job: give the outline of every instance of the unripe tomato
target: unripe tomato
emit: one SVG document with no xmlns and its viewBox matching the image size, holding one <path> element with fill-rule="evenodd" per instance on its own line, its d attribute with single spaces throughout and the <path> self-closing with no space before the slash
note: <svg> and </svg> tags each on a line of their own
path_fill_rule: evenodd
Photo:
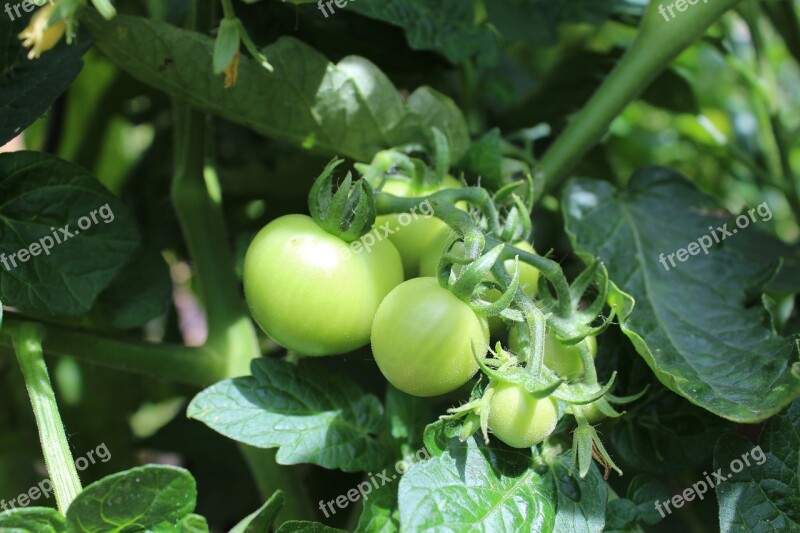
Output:
<svg viewBox="0 0 800 533">
<path fill-rule="evenodd" d="M 400 218 L 402 214 L 383 215 L 376 218 L 375 226 L 380 227 L 389 222 L 388 228 L 396 231 L 388 237 L 398 250 L 402 259 L 406 280 L 418 276 L 418 267 L 422 251 L 434 235 L 447 228 L 446 224 L 437 218 L 430 216 L 426 216 L 418 211 L 418 216 L 405 225 L 401 224 Z M 380 191 L 396 196 L 405 198 L 426 196 L 443 189 L 461 188 L 462 184 L 453 177 L 448 175 L 444 179 L 440 185 L 429 187 L 416 186 L 411 179 L 400 176 L 388 178 Z"/>
<path fill-rule="evenodd" d="M 584 369 L 578 345 L 566 345 L 559 342 L 551 331 L 548 331 L 545 338 L 544 357 L 544 364 L 549 368 L 559 375 L 565 377 L 571 381 L 577 379 L 583 375 Z M 511 328 L 508 341 L 509 347 L 512 352 L 518 353 L 520 349 L 518 334 L 516 328 Z M 596 356 L 597 346 L 595 337 L 591 336 L 585 338 L 583 342 L 587 343 L 594 358 Z"/>
<path fill-rule="evenodd" d="M 494 392 L 490 399 L 489 428 L 495 436 L 508 445 L 517 448 L 529 448 L 540 443 L 554 431 L 558 421 L 558 411 L 557 402 L 551 397 L 537 399 L 531 396 L 525 389 L 518 385 L 506 382 L 492 385 Z"/>
<path fill-rule="evenodd" d="M 323 230 L 310 217 L 295 214 L 281 217 L 271 222 L 256 235 L 247 252 L 244 267 L 244 283 L 245 295 L 253 317 L 263 330 L 282 346 L 305 355 L 320 356 L 347 352 L 368 344 L 373 319 L 380 303 L 389 292 L 403 281 L 402 266 L 398 252 L 388 240 L 379 241 L 370 251 L 353 252 L 347 243 Z"/>
<path fill-rule="evenodd" d="M 606 415 L 601 412 L 597 405 L 598 401 L 593 402 L 585 405 L 573 406 L 573 409 L 578 408 L 586 419 L 589 424 L 593 424 L 597 423 L 606 418 Z"/>
<path fill-rule="evenodd" d="M 417 396 L 436 396 L 450 392 L 463 385 L 473 377 L 479 368 L 473 354 L 473 342 L 478 355 L 482 357 L 487 353 L 489 344 L 488 325 L 467 304 L 439 285 L 435 278 L 416 278 L 403 283 L 390 292 L 378 309 L 372 329 L 372 348 L 375 359 L 382 373 L 390 383 L 403 392 Z"/>
</svg>

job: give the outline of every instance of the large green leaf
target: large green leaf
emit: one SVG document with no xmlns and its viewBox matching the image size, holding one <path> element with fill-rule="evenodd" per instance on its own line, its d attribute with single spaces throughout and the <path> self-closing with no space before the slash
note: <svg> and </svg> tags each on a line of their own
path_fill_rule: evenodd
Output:
<svg viewBox="0 0 800 533">
<path fill-rule="evenodd" d="M 213 429 L 229 438 L 260 448 L 280 447 L 276 460 L 281 464 L 313 463 L 329 469 L 337 468 L 350 472 L 374 470 L 386 464 L 387 450 L 376 437 L 383 425 L 381 404 L 376 397 L 363 393 L 354 382 L 344 377 L 327 374 L 311 362 L 304 361 L 297 365 L 271 359 L 260 359 L 252 363 L 252 376 L 227 380 L 216 384 L 197 395 L 188 407 L 188 416 L 203 422 Z"/>
<path fill-rule="evenodd" d="M 270 73 L 244 54 L 240 60 L 238 84 L 226 90 L 221 77 L 213 73 L 211 59 L 214 42 L 212 38 L 163 23 L 138 17 L 118 16 L 108 22 L 88 10 L 82 18 L 97 46 L 121 68 L 143 82 L 205 110 L 249 127 L 262 134 L 323 152 L 344 155 L 363 161 L 369 160 L 378 150 L 409 143 L 427 144 L 431 149 L 429 126 L 436 126 L 447 134 L 453 147 L 452 160 L 457 161 L 468 147 L 467 123 L 450 99 L 426 87 L 412 94 L 407 104 L 388 78 L 374 65 L 364 58 L 350 56 L 333 65 L 318 51 L 293 38 L 284 37 L 264 50 L 275 70 Z"/>
<path fill-rule="evenodd" d="M 445 452 L 427 461 L 416 463 L 401 479 L 399 491 L 399 504 L 402 529 L 410 531 L 553 531 L 556 513 L 556 494 L 553 477 L 533 467 L 534 463 L 530 450 L 516 450 L 493 443 L 487 446 L 477 444 L 473 437 L 464 443 L 451 439 Z"/>
<path fill-rule="evenodd" d="M 763 431 L 758 448 L 754 448 L 751 442 L 739 436 L 732 436 L 720 439 L 715 450 L 714 468 L 726 479 L 715 487 L 719 505 L 719 517 L 721 533 L 741 532 L 764 533 L 779 531 L 800 531 L 800 400 L 796 400 L 787 410 L 769 421 Z"/>
<path fill-rule="evenodd" d="M 65 531 L 65 521 L 63 516 L 53 508 L 35 507 L 30 508 L 19 508 L 9 511 L 0 514 L 0 532 L 7 533 L 25 533 L 29 532 L 42 533 L 61 533 Z"/>
<path fill-rule="evenodd" d="M 378 531 L 382 533 L 394 533 L 400 531 L 400 521 L 398 505 L 398 487 L 396 483 L 384 484 L 363 498 L 363 510 L 355 530 L 356 533 L 370 533 Z"/>
<path fill-rule="evenodd" d="M 63 42 L 54 49 L 45 53 L 39 59 L 29 60 L 17 36 L 25 26 L 30 18 L 27 14 L 11 22 L 5 20 L 6 14 L 2 13 L 3 22 L 0 26 L 0 147 L 20 133 L 44 113 L 56 99 L 69 85 L 79 73 L 83 64 L 81 57 L 88 47 L 88 40 L 82 40 L 70 46 Z"/>
<path fill-rule="evenodd" d="M 104 533 L 110 531 L 144 531 L 160 527 L 174 526 L 191 515 L 195 508 L 197 495 L 195 481 L 189 472 L 181 468 L 159 465 L 147 465 L 109 476 L 85 488 L 71 504 L 67 513 L 67 531 L 78 533 Z M 189 523 L 196 523 L 192 517 Z"/>
<path fill-rule="evenodd" d="M 497 38 L 485 24 L 475 24 L 476 17 L 473 2 L 458 0 L 354 0 L 347 4 L 346 9 L 403 28 L 411 48 L 422 50 L 433 50 L 441 53 L 453 63 L 462 63 L 477 55 L 484 62 L 495 62 L 499 50 Z"/>
<path fill-rule="evenodd" d="M 42 153 L 18 152 L 0 155 L 0 250 L 5 254 L 0 257 L 6 263 L 0 263 L 0 296 L 6 304 L 28 311 L 57 315 L 75 315 L 88 311 L 98 296 L 112 281 L 129 260 L 139 242 L 139 232 L 123 204 L 82 168 Z M 10 256 L 26 248 L 23 263 L 17 255 L 12 262 Z M 90 223 L 85 230 L 79 228 L 82 218 L 84 227 Z"/>
<path fill-rule="evenodd" d="M 721 216 L 719 208 L 711 198 L 697 190 L 685 177 L 670 169 L 648 168 L 635 173 L 625 191 L 618 191 L 606 182 L 580 180 L 572 183 L 565 193 L 563 207 L 567 230 L 576 251 L 600 257 L 605 264 L 612 280 L 636 301 L 635 309 L 629 314 L 632 302 L 622 295 L 615 296 L 621 305 L 621 327 L 662 383 L 695 404 L 732 421 L 753 422 L 763 420 L 778 412 L 800 394 L 800 376 L 797 370 L 798 353 L 793 340 L 777 336 L 771 328 L 768 314 L 761 304 L 748 305 L 748 300 L 774 270 L 738 253 L 723 241 L 710 249 L 708 255 L 688 256 L 688 260 L 666 270 L 660 262 L 660 254 L 674 253 L 709 233 L 709 227 L 735 226 L 728 215 Z M 760 229 L 751 227 L 745 231 L 756 232 Z"/>
</svg>

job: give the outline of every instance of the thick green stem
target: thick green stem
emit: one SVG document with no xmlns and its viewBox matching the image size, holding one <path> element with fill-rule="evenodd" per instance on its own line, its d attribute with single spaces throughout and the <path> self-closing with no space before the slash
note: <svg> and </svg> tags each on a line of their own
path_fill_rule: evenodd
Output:
<svg viewBox="0 0 800 533">
<path fill-rule="evenodd" d="M 212 165 L 205 165 L 206 120 L 202 113 L 192 110 L 185 103 L 174 102 L 176 166 L 172 191 L 173 201 L 197 276 L 199 290 L 206 309 L 209 327 L 208 347 L 225 360 L 227 377 L 249 374 L 249 362 L 260 355 L 256 335 L 240 297 L 240 289 L 234 273 L 232 253 L 229 248 L 222 208 L 220 187 Z"/>
<path fill-rule="evenodd" d="M 64 514 L 82 489 L 80 481 L 69 446 L 43 355 L 41 341 L 41 331 L 36 325 L 27 323 L 13 329 L 13 340 L 18 359 L 26 384 L 37 424 L 46 465 L 53 487 L 59 511 Z"/>
<path fill-rule="evenodd" d="M 579 160 L 605 135 L 611 122 L 622 112 L 629 103 L 636 99 L 677 56 L 703 35 L 707 28 L 727 11 L 737 5 L 742 0 L 715 0 L 709 3 L 683 4 L 689 8 L 681 13 L 672 5 L 674 17 L 670 16 L 663 3 L 651 2 L 645 13 L 638 37 L 620 62 L 584 107 L 571 121 L 569 125 L 545 154 L 540 163 L 539 171 L 543 174 L 547 189 L 551 189 L 566 177 Z"/>
<path fill-rule="evenodd" d="M 201 387 L 207 386 L 223 378 L 224 369 L 212 355 L 204 348 L 195 348 L 173 345 L 163 345 L 128 342 L 93 335 L 55 326 L 36 324 L 45 333 L 43 343 L 44 348 L 48 355 L 67 356 L 102 366 L 164 380 L 185 383 Z M 13 332 L 19 328 L 32 326 L 34 323 L 6 316 L 6 321 L 0 332 L 0 347 L 12 349 L 14 345 Z"/>
</svg>

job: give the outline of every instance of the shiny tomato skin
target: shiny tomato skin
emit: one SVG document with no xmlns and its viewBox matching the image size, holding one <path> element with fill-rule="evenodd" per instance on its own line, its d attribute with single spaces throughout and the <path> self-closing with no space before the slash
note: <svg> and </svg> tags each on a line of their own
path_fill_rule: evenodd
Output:
<svg viewBox="0 0 800 533">
<path fill-rule="evenodd" d="M 557 402 L 551 397 L 539 399 L 534 398 L 521 386 L 511 383 L 492 384 L 494 391 L 490 399 L 489 428 L 496 437 L 508 445 L 517 448 L 529 448 L 540 443 L 554 431 L 558 421 L 558 409 Z"/>
<path fill-rule="evenodd" d="M 450 392 L 465 384 L 475 375 L 479 368 L 472 351 L 473 341 L 479 356 L 483 357 L 487 353 L 489 340 L 488 327 L 485 319 L 479 318 L 468 305 L 440 286 L 435 278 L 417 278 L 407 281 L 395 288 L 380 305 L 372 329 L 372 348 L 375 359 L 381 371 L 390 383 L 400 390 L 411 395 L 425 397 L 436 396 Z"/>
<path fill-rule="evenodd" d="M 384 227 L 388 223 L 388 228 L 395 232 L 388 236 L 399 252 L 403 262 L 406 280 L 418 276 L 418 266 L 422 252 L 434 235 L 447 228 L 446 224 L 437 218 L 423 214 L 418 208 L 415 214 L 394 214 L 378 216 L 375 222 L 375 227 Z M 405 198 L 426 196 L 443 189 L 461 188 L 462 184 L 451 176 L 446 176 L 441 185 L 430 187 L 421 187 L 415 186 L 411 179 L 398 176 L 387 179 L 381 190 L 391 195 Z M 405 225 L 400 224 L 402 220 L 411 215 L 411 221 Z"/>
<path fill-rule="evenodd" d="M 244 283 L 245 295 L 252 315 L 261 328 L 278 343 L 290 350 L 309 356 L 333 355 L 348 352 L 368 344 L 373 319 L 380 303 L 389 292 L 403 281 L 402 266 L 398 252 L 388 239 L 380 241 L 368 252 L 363 249 L 358 254 L 345 242 L 321 229 L 309 216 L 293 214 L 281 217 L 271 222 L 258 233 L 247 251 L 244 267 Z"/>
</svg>

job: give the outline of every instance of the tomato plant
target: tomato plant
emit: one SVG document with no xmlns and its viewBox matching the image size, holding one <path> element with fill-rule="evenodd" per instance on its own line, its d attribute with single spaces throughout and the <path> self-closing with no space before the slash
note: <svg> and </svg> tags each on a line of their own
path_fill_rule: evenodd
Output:
<svg viewBox="0 0 800 533">
<path fill-rule="evenodd" d="M 0 481 L 0 532 L 315 532 L 534 531 L 538 532 L 797 531 L 800 380 L 800 20 L 797 2 L 589 0 L 364 0 L 315 2 L 307 0 L 9 0 L 0 9 Z"/>
</svg>

